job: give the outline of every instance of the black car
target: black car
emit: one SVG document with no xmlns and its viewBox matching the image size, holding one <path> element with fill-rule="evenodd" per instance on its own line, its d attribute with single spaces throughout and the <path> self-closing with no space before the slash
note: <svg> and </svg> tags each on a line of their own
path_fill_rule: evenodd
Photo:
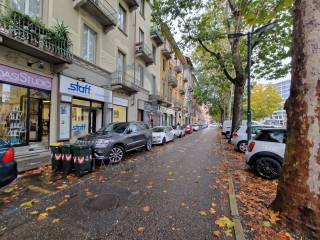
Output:
<svg viewBox="0 0 320 240">
<path fill-rule="evenodd" d="M 111 163 L 118 163 L 125 157 L 125 153 L 133 150 L 145 148 L 146 150 L 150 151 L 152 147 L 152 132 L 148 124 L 141 122 L 120 122 L 118 123 L 112 123 L 102 128 L 95 133 L 90 134 L 80 138 L 76 142 L 80 144 L 92 145 L 93 149 L 93 158 L 99 160 L 107 160 Z"/>
<path fill-rule="evenodd" d="M 6 186 L 7 185 L 17 178 L 17 164 L 14 158 L 14 148 L 10 146 L 11 145 L 1 139 L 0 140 L 0 187 Z"/>
</svg>

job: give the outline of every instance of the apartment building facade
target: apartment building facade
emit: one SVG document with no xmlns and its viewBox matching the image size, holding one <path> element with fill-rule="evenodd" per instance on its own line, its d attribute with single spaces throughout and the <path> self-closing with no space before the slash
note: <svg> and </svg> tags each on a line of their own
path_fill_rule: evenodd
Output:
<svg viewBox="0 0 320 240">
<path fill-rule="evenodd" d="M 166 32 L 166 38 L 163 30 L 152 25 L 151 17 L 153 5 L 152 0 L 28 0 L 21 1 L 11 0 L 0 0 L 0 13 L 2 17 L 0 24 L 0 137 L 9 141 L 15 146 L 26 146 L 36 143 L 46 146 L 50 143 L 61 141 L 74 142 L 78 137 L 97 130 L 108 123 L 122 121 L 144 121 L 154 125 L 167 125 L 191 123 L 192 107 L 192 65 L 190 60 L 182 55 L 171 34 Z"/>
</svg>

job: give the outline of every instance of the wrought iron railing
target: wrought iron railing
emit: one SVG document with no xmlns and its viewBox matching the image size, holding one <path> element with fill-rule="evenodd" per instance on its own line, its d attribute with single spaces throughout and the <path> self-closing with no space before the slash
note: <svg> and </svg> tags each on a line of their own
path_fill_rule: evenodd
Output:
<svg viewBox="0 0 320 240">
<path fill-rule="evenodd" d="M 150 58 L 153 59 L 153 55 L 151 49 L 143 42 L 138 42 L 140 43 L 136 43 L 136 52 L 137 54 L 142 53 L 146 55 Z"/>
<path fill-rule="evenodd" d="M 136 79 L 130 75 L 125 72 L 119 71 L 115 71 L 117 72 L 112 73 L 111 78 L 111 82 L 113 85 L 116 84 L 120 84 L 128 87 L 137 88 L 143 88 L 143 82 L 140 81 Z"/>
<path fill-rule="evenodd" d="M 8 37 L 20 42 L 27 44 L 57 56 L 63 59 L 68 62 L 72 62 L 73 57 L 72 50 L 72 45 L 71 41 L 66 40 L 62 40 L 57 33 L 52 30 L 50 30 L 37 20 L 33 19 L 26 15 L 16 11 L 4 5 L 0 5 L 0 32 Z"/>
</svg>

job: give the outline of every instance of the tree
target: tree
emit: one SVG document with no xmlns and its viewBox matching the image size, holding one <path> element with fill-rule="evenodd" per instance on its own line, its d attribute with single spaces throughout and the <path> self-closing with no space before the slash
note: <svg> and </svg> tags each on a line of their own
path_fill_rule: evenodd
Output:
<svg viewBox="0 0 320 240">
<path fill-rule="evenodd" d="M 291 93 L 286 105 L 288 117 L 288 136 L 282 175 L 279 182 L 277 196 L 273 205 L 275 209 L 280 210 L 284 219 L 293 230 L 303 230 L 309 239 L 319 239 L 320 233 L 320 73 L 319 69 L 320 55 L 320 12 L 319 1 L 301 0 L 295 0 L 294 19 L 293 50 L 292 69 L 293 67 L 292 78 Z"/>
<path fill-rule="evenodd" d="M 253 86 L 251 100 L 252 115 L 253 119 L 259 120 L 269 116 L 275 111 L 280 109 L 282 105 L 283 99 L 280 95 L 277 89 L 275 89 L 271 84 L 265 85 L 261 84 L 257 84 Z"/>
<path fill-rule="evenodd" d="M 244 32 L 254 29 L 276 19 L 283 19 L 290 22 L 290 14 L 289 10 L 291 5 L 291 0 L 226 0 L 228 1 L 214 0 L 203 1 L 201 0 L 162 0 L 155 3 L 155 21 L 164 22 L 178 21 L 178 26 L 183 34 L 183 45 L 197 49 L 201 48 L 210 54 L 219 67 L 218 70 L 224 75 L 224 79 L 231 82 L 234 86 L 234 96 L 232 125 L 233 129 L 239 126 L 241 121 L 243 94 L 248 71 L 247 62 L 246 39 L 237 36 L 232 39 L 229 34 Z M 291 41 L 285 41 L 281 38 L 290 39 L 290 29 L 284 29 L 280 27 L 273 31 L 272 37 L 268 37 L 263 33 L 257 35 L 253 40 L 252 48 L 255 50 L 253 55 L 257 58 L 261 55 L 270 60 L 269 63 L 282 63 L 281 59 L 288 57 L 289 51 L 289 47 L 279 47 L 278 42 L 285 46 Z M 283 64 L 267 64 L 259 63 L 257 66 L 257 73 L 261 75 L 270 72 L 270 66 L 274 69 L 281 68 Z M 259 52 L 258 45 L 263 45 L 263 51 Z M 276 51 L 267 51 L 268 46 L 272 49 L 276 49 Z M 284 75 L 285 70 L 277 72 Z"/>
</svg>

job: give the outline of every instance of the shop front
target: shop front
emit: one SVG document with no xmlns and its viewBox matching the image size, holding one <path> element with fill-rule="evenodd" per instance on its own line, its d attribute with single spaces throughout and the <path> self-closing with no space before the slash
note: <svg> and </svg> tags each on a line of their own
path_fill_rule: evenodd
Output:
<svg viewBox="0 0 320 240">
<path fill-rule="evenodd" d="M 175 120 L 174 115 L 175 117 L 175 111 L 173 109 L 162 107 L 164 106 L 160 106 L 160 112 L 162 121 L 161 125 L 166 126 L 171 125 L 169 126 L 173 126 L 175 124 Z"/>
<path fill-rule="evenodd" d="M 49 136 L 50 112 L 50 106 L 52 83 L 52 78 L 45 76 L 29 72 L 8 66 L 0 64 L 0 138 L 7 141 L 13 145 L 20 146 L 27 145 L 32 142 L 43 143 L 48 146 Z"/>
<path fill-rule="evenodd" d="M 103 88 L 81 81 L 66 76 L 60 75 L 60 92 L 59 119 L 59 140 L 74 142 L 80 137 L 90 133 L 95 132 L 105 125 L 104 122 L 104 106 L 111 102 L 112 92 Z"/>
<path fill-rule="evenodd" d="M 118 97 L 113 97 L 113 106 L 112 104 L 113 112 L 112 121 L 115 122 L 127 122 L 128 120 L 128 107 L 129 103 L 128 99 L 126 99 Z"/>
</svg>

